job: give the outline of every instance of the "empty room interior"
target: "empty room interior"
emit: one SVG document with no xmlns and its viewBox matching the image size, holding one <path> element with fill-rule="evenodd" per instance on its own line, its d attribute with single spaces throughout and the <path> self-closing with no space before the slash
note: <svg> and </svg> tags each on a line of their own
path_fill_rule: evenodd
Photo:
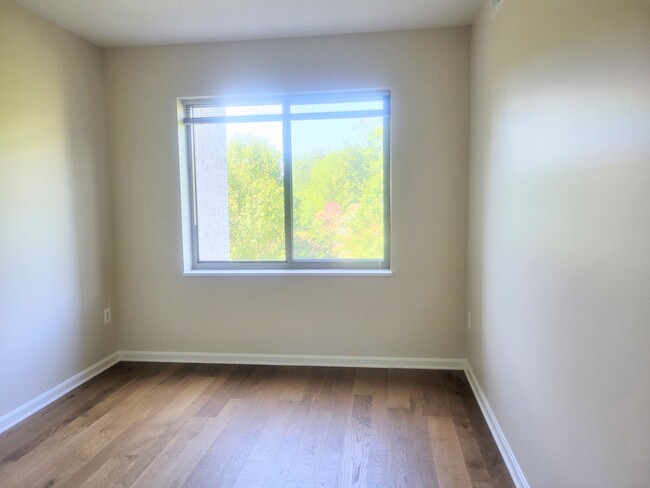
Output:
<svg viewBox="0 0 650 488">
<path fill-rule="evenodd" d="M 648 488 L 650 477 L 650 0 L 0 0 L 0 487 L 187 487 Z"/>
</svg>

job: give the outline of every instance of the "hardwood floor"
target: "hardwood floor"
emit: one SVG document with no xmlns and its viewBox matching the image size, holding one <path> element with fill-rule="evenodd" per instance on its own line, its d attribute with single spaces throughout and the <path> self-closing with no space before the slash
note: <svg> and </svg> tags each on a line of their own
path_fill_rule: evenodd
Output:
<svg viewBox="0 0 650 488">
<path fill-rule="evenodd" d="M 487 488 L 514 487 L 505 466 L 463 372 L 384 369 L 135 363 L 120 363 L 0 436 L 0 486 L 33 488 L 70 487 L 178 487 L 299 488 L 350 487 Z"/>
</svg>

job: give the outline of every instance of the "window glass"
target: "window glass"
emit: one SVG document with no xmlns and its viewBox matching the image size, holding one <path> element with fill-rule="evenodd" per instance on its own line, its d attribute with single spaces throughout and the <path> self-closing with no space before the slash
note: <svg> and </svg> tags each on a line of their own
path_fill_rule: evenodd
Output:
<svg viewBox="0 0 650 488">
<path fill-rule="evenodd" d="M 198 261 L 285 261 L 284 203 L 282 130 L 282 122 L 252 122 L 254 123 L 199 124 L 194 127 L 194 152 L 196 180 L 196 203 L 198 250 Z"/>
<path fill-rule="evenodd" d="M 383 124 L 381 118 L 304 120 L 291 122 L 293 161 L 293 229 L 294 255 L 296 259 L 382 259 L 384 251 L 383 232 Z"/>
</svg>

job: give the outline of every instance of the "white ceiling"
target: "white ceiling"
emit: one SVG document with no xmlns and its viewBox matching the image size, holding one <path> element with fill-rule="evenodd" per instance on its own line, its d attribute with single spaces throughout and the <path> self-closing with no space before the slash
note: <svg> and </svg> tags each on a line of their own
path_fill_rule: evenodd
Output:
<svg viewBox="0 0 650 488">
<path fill-rule="evenodd" d="M 127 46 L 290 37 L 369 32 L 449 26 L 470 25 L 482 0 L 46 0 L 14 0 L 18 3 L 41 16 L 101 46 Z"/>
</svg>

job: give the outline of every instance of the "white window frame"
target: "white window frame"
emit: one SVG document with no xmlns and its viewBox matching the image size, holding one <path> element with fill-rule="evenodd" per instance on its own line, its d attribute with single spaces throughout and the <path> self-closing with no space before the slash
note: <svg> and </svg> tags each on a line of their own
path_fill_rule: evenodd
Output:
<svg viewBox="0 0 650 488">
<path fill-rule="evenodd" d="M 178 98 L 178 108 L 181 199 L 184 273 L 188 275 L 256 275 L 279 274 L 314 275 L 390 275 L 391 235 L 390 101 L 390 90 L 374 90 L 369 91 L 302 93 L 258 96 Z M 293 247 L 291 121 L 299 120 L 358 118 L 365 117 L 383 117 L 384 241 L 384 259 L 297 259 L 293 257 Z M 206 123 L 260 122 L 263 121 L 280 121 L 283 125 L 285 261 L 199 261 L 198 256 L 198 228 L 195 213 L 196 205 L 194 160 L 192 138 L 193 124 Z M 282 105 L 282 113 L 278 115 L 235 115 L 193 118 L 191 107 L 207 105 L 217 107 L 244 105 Z M 378 101 L 383 101 L 383 108 L 375 110 L 305 113 L 291 113 L 290 106 L 296 104 Z"/>
</svg>

